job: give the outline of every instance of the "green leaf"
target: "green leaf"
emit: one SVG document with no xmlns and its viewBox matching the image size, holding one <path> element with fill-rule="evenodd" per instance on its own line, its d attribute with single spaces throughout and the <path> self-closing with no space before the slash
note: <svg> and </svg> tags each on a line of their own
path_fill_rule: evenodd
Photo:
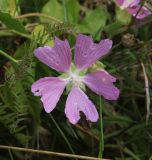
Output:
<svg viewBox="0 0 152 160">
<path fill-rule="evenodd" d="M 116 11 L 116 20 L 123 24 L 123 25 L 127 25 L 131 22 L 131 18 L 132 16 L 126 11 L 119 8 L 117 8 Z"/>
<path fill-rule="evenodd" d="M 24 44 L 20 45 L 13 56 L 15 59 L 22 59 L 25 55 L 27 51 L 27 44 L 26 43 L 22 43 Z M 30 45 L 29 43 L 28 45 Z"/>
<path fill-rule="evenodd" d="M 51 16 L 61 20 L 64 20 L 64 9 L 62 5 L 63 4 L 61 4 L 56 0 L 49 0 L 44 6 L 41 11 L 41 13 L 44 13 Z M 79 4 L 78 0 L 66 0 L 66 5 L 65 3 L 66 8 L 68 21 L 73 24 L 76 24 L 78 20 L 80 8 L 80 4 Z M 45 18 L 41 17 L 41 22 L 49 22 L 49 23 L 52 21 Z"/>
<path fill-rule="evenodd" d="M 42 44 L 48 40 L 49 33 L 48 35 L 47 33 L 44 26 L 42 25 L 38 25 L 36 26 L 35 26 L 34 30 L 32 32 L 33 38 L 38 42 L 36 43 L 41 43 L 39 44 L 43 43 Z"/>
<path fill-rule="evenodd" d="M 11 15 L 13 16 L 17 16 L 18 14 L 19 11 L 20 13 L 20 8 L 18 4 L 18 1 L 20 0 L 7 0 L 8 2 L 8 7 L 6 7 L 10 10 L 8 10 Z"/>
<path fill-rule="evenodd" d="M 135 160 L 140 160 L 140 158 L 130 150 L 126 147 L 126 148 L 123 149 L 124 152 L 129 155 Z"/>
<path fill-rule="evenodd" d="M 130 117 L 118 115 L 110 117 L 105 117 L 104 119 L 105 123 L 113 124 L 114 123 L 121 125 L 119 126 L 124 126 L 129 124 L 132 123 L 133 123 L 133 121 Z"/>
<path fill-rule="evenodd" d="M 85 18 L 83 20 L 78 26 L 79 31 L 85 33 L 89 33 L 94 34 L 100 29 L 102 30 L 104 27 L 106 23 L 107 17 L 107 15 L 104 8 L 96 8 L 95 10 L 91 10 L 87 12 Z"/>
<path fill-rule="evenodd" d="M 7 11 L 8 1 L 6 0 L 0 0 L 0 10 L 3 11 Z"/>
<path fill-rule="evenodd" d="M 44 13 L 48 15 L 52 16 L 61 20 L 64 20 L 64 14 L 63 9 L 60 3 L 56 0 L 49 0 L 44 6 L 42 9 L 41 13 Z M 45 18 L 42 17 L 40 18 L 41 22 L 49 22 L 50 23 L 51 22 L 50 18 L 49 20 Z"/>
<path fill-rule="evenodd" d="M 0 11 L 9 13 L 10 14 L 13 16 L 17 16 L 19 14 L 17 13 L 21 11 L 20 10 L 19 5 L 17 5 L 19 0 L 0 0 Z"/>
<path fill-rule="evenodd" d="M 70 1 L 72 0 L 67 0 L 66 3 L 66 7 L 67 11 L 68 21 L 73 24 L 75 24 L 79 21 L 78 20 L 80 9 L 80 5 L 78 1 L 79 0 L 74 0 Z"/>
<path fill-rule="evenodd" d="M 121 22 L 114 22 L 114 23 L 107 25 L 104 30 L 108 33 L 110 37 L 112 37 L 121 33 L 125 31 L 126 30 L 125 26 L 124 28 Z"/>
<path fill-rule="evenodd" d="M 8 28 L 16 31 L 22 33 L 26 34 L 27 33 L 24 27 L 19 21 L 14 18 L 9 14 L 8 13 L 0 12 L 0 22 L 1 20 L 3 24 L 4 23 Z"/>
</svg>

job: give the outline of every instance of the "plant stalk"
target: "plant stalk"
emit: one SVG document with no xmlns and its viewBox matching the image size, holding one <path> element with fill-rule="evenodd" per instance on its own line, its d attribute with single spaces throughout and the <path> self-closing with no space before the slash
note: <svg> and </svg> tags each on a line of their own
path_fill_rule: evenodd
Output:
<svg viewBox="0 0 152 160">
<path fill-rule="evenodd" d="M 0 49 L 0 54 L 11 61 L 15 63 L 18 63 L 19 61 L 20 60 L 16 60 L 16 59 L 12 57 L 8 54 L 1 50 Z"/>
<path fill-rule="evenodd" d="M 99 105 L 100 109 L 100 134 L 99 147 L 99 152 L 98 157 L 101 158 L 103 157 L 104 147 L 104 140 L 103 127 L 103 118 L 102 113 L 103 105 L 103 101 L 100 95 L 99 97 L 99 101 L 100 107 Z"/>
</svg>

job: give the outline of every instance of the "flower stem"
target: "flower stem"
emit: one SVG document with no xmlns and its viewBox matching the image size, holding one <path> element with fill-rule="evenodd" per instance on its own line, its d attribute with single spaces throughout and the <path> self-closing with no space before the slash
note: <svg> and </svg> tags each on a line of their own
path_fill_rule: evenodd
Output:
<svg viewBox="0 0 152 160">
<path fill-rule="evenodd" d="M 99 152 L 98 157 L 101 158 L 103 157 L 104 145 L 104 140 L 103 127 L 103 119 L 102 115 L 103 101 L 101 97 L 99 96 L 100 111 L 100 134 L 99 147 Z"/>
<path fill-rule="evenodd" d="M 6 53 L 4 51 L 0 50 L 0 54 L 2 55 L 11 61 L 15 63 L 18 63 L 20 61 L 18 60 L 17 60 L 12 57 Z"/>
</svg>

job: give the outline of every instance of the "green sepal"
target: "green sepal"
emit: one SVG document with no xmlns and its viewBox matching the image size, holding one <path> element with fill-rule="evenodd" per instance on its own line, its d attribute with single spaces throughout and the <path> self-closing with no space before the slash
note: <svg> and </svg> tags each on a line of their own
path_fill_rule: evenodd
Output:
<svg viewBox="0 0 152 160">
<path fill-rule="evenodd" d="M 102 62 L 98 61 L 94 64 L 89 68 L 88 68 L 87 72 L 90 72 L 88 73 L 92 72 L 102 69 L 104 69 L 106 67 Z"/>
</svg>

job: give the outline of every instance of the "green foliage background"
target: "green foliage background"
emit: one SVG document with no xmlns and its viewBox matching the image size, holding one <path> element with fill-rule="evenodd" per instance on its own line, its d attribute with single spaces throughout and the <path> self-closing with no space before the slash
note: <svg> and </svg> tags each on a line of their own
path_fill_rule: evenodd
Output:
<svg viewBox="0 0 152 160">
<path fill-rule="evenodd" d="M 68 94 L 64 93 L 55 110 L 50 114 L 45 113 L 43 109 L 39 97 L 34 97 L 31 92 L 31 84 L 41 77 L 48 76 L 58 76 L 57 72 L 49 68 L 37 60 L 33 55 L 33 50 L 39 46 L 48 45 L 53 46 L 53 40 L 54 36 L 69 40 L 71 47 L 74 47 L 75 38 L 78 33 L 82 33 L 93 36 L 95 43 L 105 38 L 111 38 L 114 42 L 112 51 L 102 61 L 109 72 L 117 77 L 117 85 L 121 92 L 119 100 L 110 102 L 103 99 L 101 104 L 100 97 L 87 90 L 87 93 L 98 109 L 102 106 L 103 117 L 104 147 L 103 157 L 116 160 L 152 160 L 152 124 L 151 109 L 147 113 L 147 101 L 152 99 L 152 25 L 151 16 L 138 21 L 125 11 L 118 8 L 112 0 L 38 0 L 0 0 L 0 145 L 14 146 L 69 153 L 97 157 L 99 152 L 101 140 L 100 137 L 101 133 L 100 122 L 90 124 L 82 119 L 78 125 L 74 126 L 69 123 L 64 114 L 64 108 L 67 95 Z M 16 151 L 0 149 L 0 159 L 7 160 L 13 160 L 18 159 L 22 160 L 43 159 L 51 160 L 68 159 L 62 158 L 29 154 Z M 152 8 L 149 3 L 144 2 L 148 7 Z M 147 88 L 149 96 L 145 93 Z M 148 86 L 144 83 L 148 81 Z M 146 119 L 149 113 L 149 118 Z"/>
</svg>

